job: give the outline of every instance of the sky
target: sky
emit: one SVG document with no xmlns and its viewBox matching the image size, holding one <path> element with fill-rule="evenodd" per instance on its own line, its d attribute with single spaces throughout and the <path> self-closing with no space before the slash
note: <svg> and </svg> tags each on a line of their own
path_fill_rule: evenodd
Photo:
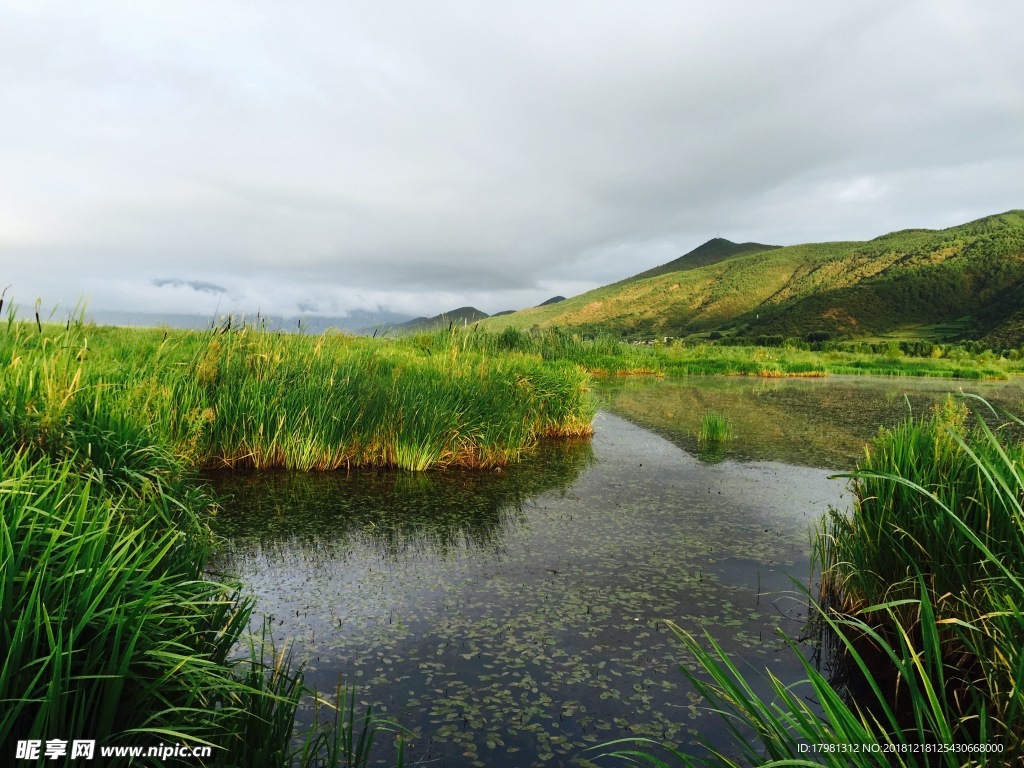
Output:
<svg viewBox="0 0 1024 768">
<path fill-rule="evenodd" d="M 91 310 L 345 315 L 356 310 L 430 315 L 469 304 L 489 313 L 535 305 L 554 295 L 573 296 L 676 258 L 713 237 L 776 244 L 865 239 L 909 227 L 943 228 L 1024 205 L 1024 5 L 1019 2 L 818 2 L 726 0 L 722 2 L 550 0 L 448 2 L 207 0 L 53 2 L 0 0 L 0 287 L 21 306 L 70 307 L 85 298 Z"/>
</svg>

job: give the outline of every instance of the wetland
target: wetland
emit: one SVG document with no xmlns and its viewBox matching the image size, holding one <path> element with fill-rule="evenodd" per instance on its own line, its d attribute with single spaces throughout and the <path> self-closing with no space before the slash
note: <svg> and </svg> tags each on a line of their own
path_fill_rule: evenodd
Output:
<svg viewBox="0 0 1024 768">
<path fill-rule="evenodd" d="M 846 481 L 832 476 L 851 469 L 879 428 L 925 412 L 961 385 L 950 381 L 840 377 L 807 380 L 710 377 L 603 382 L 592 441 L 551 441 L 521 464 L 489 469 L 415 473 L 380 469 L 318 473 L 236 471 L 207 474 L 224 507 L 212 524 L 224 541 L 210 568 L 241 582 L 280 644 L 290 638 L 311 687 L 330 693 L 341 679 L 358 687 L 357 699 L 410 730 L 407 752 L 414 764 L 512 766 L 605 764 L 595 746 L 616 738 L 644 736 L 696 753 L 702 739 L 725 749 L 729 736 L 719 717 L 707 712 L 677 667 L 695 668 L 663 621 L 667 619 L 694 633 L 706 631 L 747 670 L 769 669 L 778 679 L 796 681 L 804 668 L 778 634 L 797 639 L 804 629 L 808 607 L 794 586 L 811 582 L 811 528 L 829 508 L 848 505 Z M 725 444 L 703 447 L 697 439 L 701 416 L 710 409 L 729 416 L 735 436 Z M 1024 393 L 1019 383 L 973 382 L 963 387 L 1019 412 Z M 387 764 L 387 744 L 381 743 L 380 763 Z"/>
</svg>

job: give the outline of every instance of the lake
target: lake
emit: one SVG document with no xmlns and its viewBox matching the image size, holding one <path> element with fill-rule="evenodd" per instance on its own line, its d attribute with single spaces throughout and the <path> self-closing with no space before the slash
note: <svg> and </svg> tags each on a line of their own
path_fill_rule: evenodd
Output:
<svg viewBox="0 0 1024 768">
<path fill-rule="evenodd" d="M 815 380 L 734 378 L 636 379 L 599 385 L 601 403 L 592 442 L 546 444 L 524 464 L 496 471 L 284 473 L 216 473 L 209 478 L 225 507 L 213 524 L 225 541 L 214 567 L 245 585 L 279 642 L 290 637 L 306 667 L 306 684 L 332 694 L 340 679 L 358 686 L 358 698 L 413 731 L 409 752 L 417 765 L 513 767 L 612 764 L 595 744 L 640 735 L 696 752 L 701 738 L 722 747 L 729 738 L 718 716 L 705 712 L 678 667 L 692 664 L 665 625 L 666 618 L 693 633 L 709 633 L 747 670 L 769 670 L 785 682 L 802 678 L 800 659 L 780 635 L 799 637 L 808 611 L 794 584 L 810 582 L 810 530 L 830 506 L 846 507 L 845 480 L 830 476 L 850 469 L 880 425 L 925 411 L 961 383 L 948 381 L 835 377 Z M 694 437 L 708 409 L 729 415 L 735 438 L 721 449 L 703 449 Z M 1020 412 L 1024 391 L 1019 382 L 962 385 Z"/>
</svg>

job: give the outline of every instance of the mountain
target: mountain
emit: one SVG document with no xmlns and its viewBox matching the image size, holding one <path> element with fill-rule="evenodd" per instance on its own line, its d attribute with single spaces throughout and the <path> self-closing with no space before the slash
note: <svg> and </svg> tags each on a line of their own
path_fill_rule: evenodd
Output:
<svg viewBox="0 0 1024 768">
<path fill-rule="evenodd" d="M 802 336 L 826 333 L 833 338 L 856 338 L 903 331 L 936 338 L 955 337 L 982 338 L 993 343 L 1018 345 L 1024 342 L 1024 211 L 1014 210 L 942 230 L 911 229 L 887 234 L 869 241 L 818 243 L 779 247 L 734 243 L 716 238 L 668 264 L 553 305 L 532 308 L 484 322 L 487 328 L 554 326 L 607 331 L 634 336 L 683 336 L 714 331 L 752 337 L 760 335 Z"/>
<path fill-rule="evenodd" d="M 539 306 L 546 306 L 558 303 L 565 300 L 566 297 L 558 295 L 560 296 L 555 296 L 543 302 Z"/>
<path fill-rule="evenodd" d="M 683 271 L 711 265 L 743 253 L 758 252 L 779 248 L 781 246 L 759 244 L 750 242 L 740 244 L 734 243 L 726 239 L 717 237 L 710 240 L 679 258 L 626 279 L 630 282 L 678 271 Z"/>
<path fill-rule="evenodd" d="M 473 307 L 462 307 L 431 317 L 419 317 L 394 326 L 396 332 L 403 333 L 416 332 L 444 327 L 450 324 L 461 325 L 476 322 L 488 318 L 487 314 Z"/>
</svg>

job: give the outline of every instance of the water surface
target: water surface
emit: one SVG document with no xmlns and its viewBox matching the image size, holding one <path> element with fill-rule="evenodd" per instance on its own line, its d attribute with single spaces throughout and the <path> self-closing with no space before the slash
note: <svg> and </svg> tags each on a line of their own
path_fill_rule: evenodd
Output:
<svg viewBox="0 0 1024 768">
<path fill-rule="evenodd" d="M 706 458 L 730 458 L 747 461 L 767 460 L 846 471 L 850 470 L 880 426 L 891 427 L 910 416 L 924 416 L 949 396 L 964 393 L 979 395 L 1017 415 L 1024 414 L 1024 383 L 1020 378 L 1005 382 L 966 382 L 938 379 L 837 376 L 822 378 L 701 377 L 607 381 L 599 389 L 606 408 L 656 432 L 693 454 L 701 454 L 697 439 L 703 414 L 710 410 L 727 415 L 733 425 L 735 439 L 716 454 L 712 451 Z M 978 408 L 974 400 L 964 400 Z M 988 419 L 994 426 L 1000 421 Z"/>
<path fill-rule="evenodd" d="M 396 472 L 220 474 L 211 479 L 227 500 L 215 525 L 228 540 L 217 566 L 241 580 L 281 640 L 290 636 L 307 664 L 307 683 L 332 692 L 340 676 L 360 686 L 360 698 L 414 731 L 412 759 L 439 766 L 585 765 L 599 754 L 586 748 L 617 737 L 648 736 L 693 752 L 700 738 L 724 745 L 728 738 L 717 716 L 705 713 L 677 666 L 690 664 L 662 620 L 670 619 L 691 632 L 711 634 L 749 670 L 769 669 L 786 682 L 801 678 L 799 659 L 776 634 L 799 635 L 807 608 L 793 593 L 791 576 L 806 582 L 809 576 L 809 529 L 830 505 L 844 505 L 844 482 L 828 476 L 851 465 L 880 423 L 892 423 L 906 412 L 905 391 L 916 409 L 941 399 L 950 382 L 826 381 L 689 380 L 636 382 L 601 389 L 606 410 L 598 415 L 593 442 L 547 444 L 530 462 L 498 472 Z M 702 455 L 692 434 L 709 406 L 729 414 L 738 438 L 724 450 Z M 999 396 L 1019 399 L 1021 391 L 1002 387 Z"/>
</svg>

